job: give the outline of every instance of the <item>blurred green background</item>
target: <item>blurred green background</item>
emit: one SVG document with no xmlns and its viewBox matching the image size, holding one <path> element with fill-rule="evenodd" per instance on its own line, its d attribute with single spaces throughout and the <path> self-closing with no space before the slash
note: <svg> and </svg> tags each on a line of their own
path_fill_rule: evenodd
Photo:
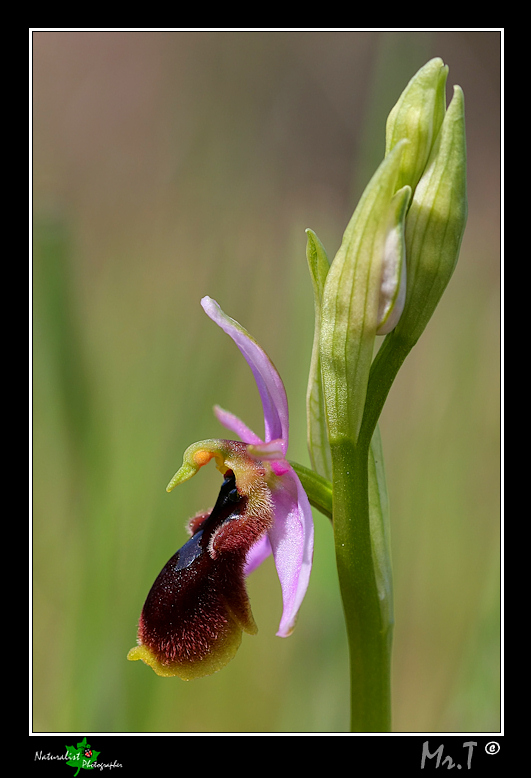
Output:
<svg viewBox="0 0 531 778">
<path fill-rule="evenodd" d="M 164 490 L 190 442 L 225 434 L 211 412 L 217 402 L 262 431 L 261 407 L 250 371 L 232 343 L 203 313 L 198 300 L 207 293 L 251 332 L 268 352 L 285 380 L 291 411 L 290 458 L 309 464 L 305 441 L 305 391 L 313 331 L 313 300 L 305 259 L 305 227 L 313 228 L 333 257 L 362 189 L 383 157 L 385 118 L 412 74 L 433 55 L 449 64 L 448 99 L 456 82 L 465 92 L 469 164 L 469 220 L 456 273 L 424 335 L 397 377 L 381 421 L 391 506 L 396 615 L 393 682 L 395 731 L 495 731 L 500 727 L 499 520 L 499 343 L 500 33 L 491 31 L 42 31 L 33 33 L 34 264 L 33 269 L 33 726 L 35 731 L 342 732 L 349 726 L 347 650 L 330 524 L 317 512 L 313 575 L 294 635 L 286 640 L 274 637 L 282 610 L 279 584 L 270 560 L 248 580 L 258 636 L 245 636 L 237 657 L 222 673 L 194 682 L 158 678 L 147 666 L 126 661 L 145 596 L 162 566 L 186 539 L 185 520 L 214 502 L 220 483 L 213 466 L 169 495 Z"/>
</svg>

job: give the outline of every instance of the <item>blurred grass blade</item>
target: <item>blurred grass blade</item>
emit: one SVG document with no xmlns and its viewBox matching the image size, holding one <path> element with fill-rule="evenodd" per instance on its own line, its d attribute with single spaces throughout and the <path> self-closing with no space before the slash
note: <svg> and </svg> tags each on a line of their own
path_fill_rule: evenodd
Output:
<svg viewBox="0 0 531 778">
<path fill-rule="evenodd" d="M 76 481 L 102 471 L 99 447 L 96 442 L 101 440 L 96 419 L 94 395 L 76 308 L 76 297 L 72 276 L 69 236 L 63 223 L 56 219 L 41 219 L 35 224 L 34 232 L 33 290 L 35 314 L 35 326 L 39 326 L 39 344 L 44 350 L 49 372 L 58 397 L 71 456 L 72 476 Z M 35 386 L 34 391 L 38 391 L 39 387 Z"/>
</svg>

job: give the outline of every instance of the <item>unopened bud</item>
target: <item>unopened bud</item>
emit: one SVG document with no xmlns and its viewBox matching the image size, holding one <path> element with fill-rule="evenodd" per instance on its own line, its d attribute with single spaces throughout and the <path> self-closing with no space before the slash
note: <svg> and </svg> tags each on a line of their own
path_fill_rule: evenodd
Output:
<svg viewBox="0 0 531 778">
<path fill-rule="evenodd" d="M 405 185 L 409 185 L 414 190 L 427 164 L 431 150 L 439 132 L 445 113 L 445 88 L 448 70 L 441 58 L 434 58 L 427 63 L 413 76 L 388 116 L 386 127 L 386 155 L 390 152 L 398 142 L 405 138 L 410 142 L 403 154 L 397 180 L 397 189 Z"/>
<path fill-rule="evenodd" d="M 407 289 L 405 306 L 396 331 L 412 343 L 417 341 L 433 313 L 455 269 L 467 218 L 466 173 L 466 148 L 463 91 L 456 85 L 453 98 L 449 105 L 438 136 L 434 144 L 425 170 L 415 190 L 406 221 L 406 249 L 408 269 Z"/>
</svg>

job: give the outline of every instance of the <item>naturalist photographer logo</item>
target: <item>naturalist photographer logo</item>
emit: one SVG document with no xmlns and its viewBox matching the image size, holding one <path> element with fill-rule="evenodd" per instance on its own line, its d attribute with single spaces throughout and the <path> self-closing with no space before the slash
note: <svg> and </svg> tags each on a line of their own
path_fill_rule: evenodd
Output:
<svg viewBox="0 0 531 778">
<path fill-rule="evenodd" d="M 97 758 L 101 752 L 93 750 L 85 737 L 78 743 L 76 748 L 67 745 L 66 748 L 68 760 L 66 763 L 68 766 L 77 768 L 74 778 L 78 775 L 80 769 L 92 769 L 97 760 Z"/>
<path fill-rule="evenodd" d="M 94 750 L 85 738 L 75 746 L 66 745 L 66 754 L 57 755 L 53 755 L 49 753 L 35 752 L 35 760 L 40 760 L 48 761 L 55 760 L 60 761 L 64 760 L 69 767 L 75 768 L 74 778 L 78 775 L 81 769 L 99 770 L 117 768 L 121 768 L 123 765 L 116 761 L 105 763 L 97 760 L 101 752 Z"/>
</svg>

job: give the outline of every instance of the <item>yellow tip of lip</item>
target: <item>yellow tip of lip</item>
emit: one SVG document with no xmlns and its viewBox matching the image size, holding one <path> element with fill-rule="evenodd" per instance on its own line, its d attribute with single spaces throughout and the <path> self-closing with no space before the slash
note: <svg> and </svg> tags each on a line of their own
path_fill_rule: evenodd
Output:
<svg viewBox="0 0 531 778">
<path fill-rule="evenodd" d="M 167 665 L 162 664 L 148 647 L 144 645 L 137 645 L 128 652 L 127 659 L 131 661 L 142 660 L 147 666 L 151 667 L 158 676 L 165 677 L 178 677 L 182 680 L 187 681 L 211 675 L 220 670 L 234 657 L 241 642 L 242 630 L 238 625 L 234 624 L 220 640 L 211 653 L 199 659 L 187 661 L 181 663 L 177 662 Z"/>
</svg>

